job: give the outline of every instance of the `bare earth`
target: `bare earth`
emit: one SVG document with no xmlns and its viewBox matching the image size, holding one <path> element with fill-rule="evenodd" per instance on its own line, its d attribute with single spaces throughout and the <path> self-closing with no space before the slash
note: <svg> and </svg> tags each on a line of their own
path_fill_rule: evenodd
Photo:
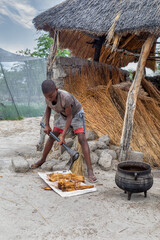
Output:
<svg viewBox="0 0 160 240">
<path fill-rule="evenodd" d="M 11 167 L 11 159 L 15 158 L 19 155 L 24 156 L 30 163 L 38 160 L 41 153 L 37 153 L 35 145 L 39 139 L 39 123 L 41 118 L 30 118 L 19 121 L 0 121 L 0 224 L 0 240 L 49 240 L 54 239 L 59 240 L 63 239 L 90 240 L 101 240 L 105 239 L 112 240 L 119 240 L 123 239 L 132 240 L 156 240 L 160 239 L 159 232 L 160 234 L 160 180 L 157 175 L 154 179 L 154 185 L 148 192 L 148 197 L 144 198 L 143 193 L 137 194 L 133 194 L 129 202 L 123 191 L 117 187 L 114 180 L 115 176 L 115 171 L 105 172 L 98 168 L 94 169 L 98 180 L 96 192 L 69 198 L 62 198 L 53 191 L 46 191 L 41 188 L 47 186 L 38 175 L 37 172 L 42 170 L 31 170 L 26 173 L 14 173 Z"/>
</svg>

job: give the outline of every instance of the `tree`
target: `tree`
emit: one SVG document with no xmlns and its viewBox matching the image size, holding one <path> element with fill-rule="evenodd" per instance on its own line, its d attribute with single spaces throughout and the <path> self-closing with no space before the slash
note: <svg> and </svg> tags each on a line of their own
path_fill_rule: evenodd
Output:
<svg viewBox="0 0 160 240">
<path fill-rule="evenodd" d="M 31 50 L 27 48 L 24 50 L 20 50 L 16 52 L 19 53 L 19 54 L 25 56 L 23 55 L 27 56 L 25 55 L 30 56 L 31 56 Z"/>
<path fill-rule="evenodd" d="M 51 46 L 53 42 L 53 39 L 49 37 L 49 34 L 43 34 L 41 35 L 36 39 L 37 43 L 36 49 L 35 47 L 33 52 L 32 53 L 30 49 L 26 48 L 26 50 L 19 50 L 18 53 L 20 53 L 22 55 L 27 55 L 39 57 L 44 58 L 48 58 L 49 53 Z M 70 50 L 68 49 L 60 49 L 59 47 L 57 54 L 57 56 L 66 56 L 66 57 L 70 56 Z"/>
<path fill-rule="evenodd" d="M 37 42 L 37 47 L 33 49 L 35 49 L 35 51 L 31 53 L 31 56 L 34 56 L 47 58 L 49 54 L 50 48 L 53 42 L 53 39 L 48 36 L 50 35 L 46 34 L 42 34 L 37 40 L 36 38 Z"/>
</svg>

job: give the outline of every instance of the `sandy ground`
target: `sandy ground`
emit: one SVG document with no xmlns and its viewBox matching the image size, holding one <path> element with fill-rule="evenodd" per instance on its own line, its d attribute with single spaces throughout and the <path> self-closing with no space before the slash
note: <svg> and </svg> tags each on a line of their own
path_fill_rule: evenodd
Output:
<svg viewBox="0 0 160 240">
<path fill-rule="evenodd" d="M 96 192 L 68 198 L 62 198 L 53 191 L 46 191 L 41 188 L 46 185 L 36 172 L 41 170 L 32 170 L 26 173 L 15 173 L 10 166 L 12 158 L 16 158 L 19 155 L 23 156 L 33 162 L 40 157 L 40 153 L 36 152 L 35 146 L 39 138 L 39 126 L 40 118 L 30 118 L 19 121 L 0 121 L 0 224 L 0 240 L 32 240 L 71 239 L 82 239 L 104 240 L 102 239 L 117 240 L 125 239 L 130 240 L 156 240 L 160 239 L 159 235 L 160 231 L 160 178 L 154 178 L 154 185 L 148 192 L 148 197 L 144 198 L 143 193 L 137 194 L 133 194 L 129 202 L 123 191 L 117 187 L 114 180 L 115 176 L 115 171 L 105 172 L 98 168 L 94 169 L 98 179 L 97 188 Z"/>
</svg>

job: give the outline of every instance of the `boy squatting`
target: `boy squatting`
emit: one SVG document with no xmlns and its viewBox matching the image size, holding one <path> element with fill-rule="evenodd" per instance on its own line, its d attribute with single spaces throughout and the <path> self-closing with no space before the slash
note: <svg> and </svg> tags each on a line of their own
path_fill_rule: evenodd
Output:
<svg viewBox="0 0 160 240">
<path fill-rule="evenodd" d="M 79 114 L 84 113 L 80 103 L 73 95 L 68 92 L 63 90 L 57 89 L 55 83 L 51 80 L 45 80 L 42 84 L 42 91 L 45 97 L 46 105 L 46 113 L 45 111 L 46 120 L 44 132 L 49 135 L 49 133 L 51 130 L 49 123 L 52 109 L 60 115 L 55 124 L 54 123 L 53 133 L 58 137 L 61 133 L 60 140 L 60 145 L 65 142 L 65 136 L 70 126 L 72 126 L 74 130 L 74 133 L 78 135 L 78 140 L 82 148 L 83 155 L 86 162 L 88 175 L 88 180 L 91 182 L 96 182 L 96 178 L 93 172 L 90 156 L 90 152 L 87 140 L 86 140 L 84 123 Z M 42 158 L 37 162 L 31 166 L 32 169 L 36 168 L 42 165 L 46 160 L 46 158 L 52 147 L 54 142 L 53 138 L 49 136 L 49 137 L 46 143 L 43 151 Z"/>
</svg>

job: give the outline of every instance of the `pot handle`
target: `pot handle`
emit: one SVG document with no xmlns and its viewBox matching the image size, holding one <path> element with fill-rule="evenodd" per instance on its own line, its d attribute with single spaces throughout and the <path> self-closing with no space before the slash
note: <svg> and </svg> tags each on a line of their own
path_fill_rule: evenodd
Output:
<svg viewBox="0 0 160 240">
<path fill-rule="evenodd" d="M 135 180 L 137 180 L 137 172 L 134 173 Z"/>
</svg>

